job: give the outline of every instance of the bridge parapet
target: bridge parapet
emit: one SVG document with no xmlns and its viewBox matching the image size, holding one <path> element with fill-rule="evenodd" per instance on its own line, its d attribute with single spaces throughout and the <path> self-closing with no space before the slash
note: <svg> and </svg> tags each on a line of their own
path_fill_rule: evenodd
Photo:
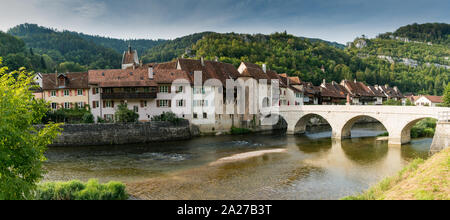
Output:
<svg viewBox="0 0 450 220">
<path fill-rule="evenodd" d="M 450 122 L 450 111 L 442 111 L 438 113 L 438 120 L 441 122 Z"/>
</svg>

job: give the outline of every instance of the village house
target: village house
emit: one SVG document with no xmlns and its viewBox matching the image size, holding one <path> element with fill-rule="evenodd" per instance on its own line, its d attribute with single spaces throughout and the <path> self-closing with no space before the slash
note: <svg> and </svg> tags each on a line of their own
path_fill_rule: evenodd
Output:
<svg viewBox="0 0 450 220">
<path fill-rule="evenodd" d="M 49 102 L 52 110 L 56 110 L 62 108 L 66 108 L 66 109 L 78 107 L 79 108 L 84 108 L 88 105 L 90 98 L 89 100 L 88 72 L 81 72 L 79 73 L 62 73 L 42 74 L 42 91 L 43 89 L 42 97 L 45 101 Z"/>
<path fill-rule="evenodd" d="M 331 83 L 327 83 L 325 79 L 323 82 L 320 87 L 320 91 L 321 101 L 322 105 L 341 105 L 346 103 L 347 101 L 347 96 L 351 94 L 345 89 L 345 87 L 333 81 Z"/>
<path fill-rule="evenodd" d="M 443 103 L 443 97 L 441 96 L 421 96 L 415 100 L 414 104 L 417 106 L 426 106 L 435 107 Z"/>
<path fill-rule="evenodd" d="M 352 81 L 348 80 L 342 80 L 341 84 L 348 92 L 351 98 L 351 104 L 356 105 L 364 105 L 375 104 L 377 100 L 375 95 L 364 83 L 356 81 L 356 80 Z"/>
</svg>

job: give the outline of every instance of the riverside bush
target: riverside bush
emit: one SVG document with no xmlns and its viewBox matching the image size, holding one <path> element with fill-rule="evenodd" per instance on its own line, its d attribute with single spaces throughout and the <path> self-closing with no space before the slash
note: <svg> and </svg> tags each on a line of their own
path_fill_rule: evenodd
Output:
<svg viewBox="0 0 450 220">
<path fill-rule="evenodd" d="M 41 184 L 38 187 L 36 191 L 36 200 L 124 200 L 128 199 L 128 195 L 125 189 L 126 188 L 124 184 L 119 182 L 110 182 L 105 184 L 101 184 L 96 180 L 90 180 L 86 183 L 83 183 L 77 180 L 66 182 L 52 182 Z"/>
<path fill-rule="evenodd" d="M 239 135 L 251 133 L 251 130 L 244 128 L 240 128 L 232 127 L 230 132 L 231 132 L 232 135 Z"/>
</svg>

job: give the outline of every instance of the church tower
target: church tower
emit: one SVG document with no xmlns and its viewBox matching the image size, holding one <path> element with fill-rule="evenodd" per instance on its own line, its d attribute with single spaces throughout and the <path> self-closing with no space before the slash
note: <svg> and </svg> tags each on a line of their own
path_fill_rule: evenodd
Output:
<svg viewBox="0 0 450 220">
<path fill-rule="evenodd" d="M 137 50 L 132 50 L 130 43 L 127 51 L 124 51 L 122 61 L 122 69 L 133 68 L 139 66 L 140 64 L 138 56 Z"/>
</svg>

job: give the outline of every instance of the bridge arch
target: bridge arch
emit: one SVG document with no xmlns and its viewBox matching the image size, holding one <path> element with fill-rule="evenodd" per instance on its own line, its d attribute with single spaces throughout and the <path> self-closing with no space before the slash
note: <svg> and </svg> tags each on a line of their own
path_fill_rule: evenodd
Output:
<svg viewBox="0 0 450 220">
<path fill-rule="evenodd" d="M 346 121 L 345 123 L 340 130 L 341 139 L 347 139 L 351 138 L 351 130 L 355 124 L 356 123 L 362 119 L 367 118 L 373 119 L 377 121 L 384 127 L 387 132 L 389 132 L 388 128 L 382 120 L 376 117 L 370 115 L 362 114 L 353 117 Z"/>
<path fill-rule="evenodd" d="M 438 118 L 436 117 L 420 117 L 409 121 L 406 125 L 405 124 L 401 130 L 401 144 L 407 144 L 411 142 L 411 129 L 419 122 L 425 119 L 429 119 L 429 118 L 438 120 Z"/>
<path fill-rule="evenodd" d="M 328 119 L 323 115 L 319 113 L 310 113 L 300 117 L 296 123 L 295 125 L 293 134 L 297 135 L 300 134 L 304 134 L 306 131 L 307 126 L 311 119 L 316 118 L 317 118 L 321 119 L 325 121 L 332 127 L 332 125 Z"/>
</svg>

